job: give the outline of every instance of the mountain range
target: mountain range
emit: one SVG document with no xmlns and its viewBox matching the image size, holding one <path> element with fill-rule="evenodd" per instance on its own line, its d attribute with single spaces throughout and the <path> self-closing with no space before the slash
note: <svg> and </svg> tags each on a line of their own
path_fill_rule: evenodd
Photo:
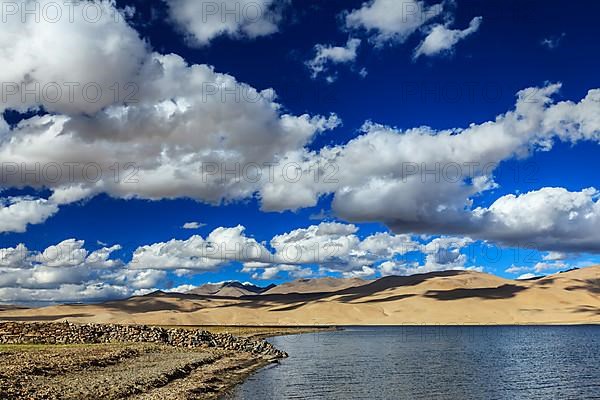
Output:
<svg viewBox="0 0 600 400">
<path fill-rule="evenodd" d="M 248 283 L 243 283 L 235 281 L 226 281 L 228 282 L 214 283 L 209 283 L 196 288 L 186 293 L 190 294 L 208 296 L 231 297 L 240 297 L 261 294 L 275 287 L 275 285 L 270 285 L 266 287 L 261 287 Z"/>
<path fill-rule="evenodd" d="M 206 296 L 229 297 L 239 297 L 265 294 L 263 295 L 326 292 L 331 292 L 364 285 L 370 282 L 359 278 L 328 278 L 304 279 L 300 279 L 280 285 L 271 285 L 264 287 L 257 286 L 250 283 L 243 283 L 235 281 L 230 281 L 218 283 L 208 283 L 187 292 L 189 294 Z"/>
<path fill-rule="evenodd" d="M 58 321 L 116 323 L 134 323 L 154 325 L 268 325 L 286 326 L 327 325 L 380 325 L 545 324 L 600 324 L 600 265 L 523 281 L 517 281 L 475 271 L 448 271 L 408 276 L 391 276 L 372 281 L 327 278 L 295 281 L 281 286 L 264 288 L 232 282 L 211 287 L 202 287 L 185 294 L 157 292 L 128 299 L 88 305 L 64 305 L 41 308 L 0 310 L 0 320 L 19 321 Z"/>
</svg>

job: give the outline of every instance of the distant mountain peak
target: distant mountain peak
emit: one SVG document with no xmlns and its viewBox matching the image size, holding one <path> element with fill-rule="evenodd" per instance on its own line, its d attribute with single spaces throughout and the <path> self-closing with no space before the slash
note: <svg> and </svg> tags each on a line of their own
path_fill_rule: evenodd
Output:
<svg viewBox="0 0 600 400">
<path fill-rule="evenodd" d="M 263 292 L 263 294 L 279 294 L 302 293 L 310 293 L 333 292 L 359 286 L 365 285 L 373 281 L 364 280 L 359 278 L 345 278 L 323 277 L 321 278 L 302 278 L 274 287 Z"/>
<path fill-rule="evenodd" d="M 208 283 L 201 286 L 186 293 L 191 294 L 207 296 L 236 297 L 258 295 L 268 290 L 272 289 L 276 285 L 270 285 L 266 287 L 257 286 L 249 282 L 229 281 L 218 283 Z"/>
</svg>

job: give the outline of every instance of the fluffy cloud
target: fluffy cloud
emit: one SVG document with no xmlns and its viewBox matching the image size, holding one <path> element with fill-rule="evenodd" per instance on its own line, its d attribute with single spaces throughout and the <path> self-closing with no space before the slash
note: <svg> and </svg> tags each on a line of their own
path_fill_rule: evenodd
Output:
<svg viewBox="0 0 600 400">
<path fill-rule="evenodd" d="M 7 176 L 7 184 L 17 186 L 48 186 L 85 185 L 92 191 L 103 191 L 117 197 L 169 198 L 186 196 L 210 202 L 251 197 L 269 175 L 266 166 L 277 161 L 280 155 L 304 146 L 318 133 L 336 126 L 339 122 L 335 116 L 329 118 L 280 114 L 279 105 L 270 101 L 270 91 L 260 92 L 204 65 L 188 66 L 178 55 L 162 56 L 154 54 L 143 70 L 148 79 L 140 93 L 142 99 L 135 105 L 115 105 L 98 112 L 93 118 L 61 115 L 34 117 L 20 123 L 0 146 L 0 156 L 7 164 L 16 165 L 20 171 L 38 168 L 38 174 L 13 173 Z M 264 168 L 264 179 L 254 180 L 255 168 Z M 238 94 L 241 100 L 236 101 L 226 94 L 227 89 Z M 235 174 L 226 175 L 226 168 L 237 170 Z M 248 164 L 255 167 L 247 173 Z"/>
<path fill-rule="evenodd" d="M 461 250 L 473 242 L 468 238 L 442 237 L 433 240 L 422 247 L 422 251 L 426 254 L 425 264 L 421 267 L 416 269 L 422 273 L 425 272 L 464 269 L 467 261 L 467 255 L 462 253 Z M 469 269 L 481 269 L 472 267 Z"/>
<path fill-rule="evenodd" d="M 346 28 L 354 36 L 365 34 L 376 47 L 380 47 L 386 44 L 392 44 L 404 43 L 409 37 L 417 32 L 426 32 L 426 36 L 415 51 L 413 56 L 415 60 L 422 55 L 431 56 L 442 53 L 449 53 L 458 42 L 477 31 L 482 21 L 482 17 L 476 17 L 470 22 L 469 27 L 463 30 L 448 28 L 454 18 L 452 10 L 443 10 L 447 6 L 453 5 L 453 2 L 442 2 L 438 4 L 428 5 L 423 1 L 413 0 L 402 1 L 390 0 L 371 0 L 362 4 L 361 8 L 344 12 Z M 316 57 L 307 63 L 313 74 L 313 79 L 327 69 L 327 62 L 333 63 L 353 61 L 356 57 L 356 49 L 360 43 L 357 39 L 348 38 L 347 47 L 316 45 Z M 367 72 L 364 68 L 358 73 L 363 77 L 367 76 Z M 445 24 L 433 23 L 437 19 L 445 19 Z M 335 74 L 325 78 L 331 82 L 335 80 Z"/>
<path fill-rule="evenodd" d="M 112 257 L 115 252 L 121 250 L 121 246 L 103 247 L 94 251 L 87 250 L 83 240 L 69 239 L 40 251 L 34 251 L 21 244 L 13 248 L 0 249 L 0 295 L 3 301 L 11 303 L 32 303 L 36 304 L 62 302 L 86 302 L 120 298 L 151 291 L 158 286 L 168 287 L 167 271 L 159 269 L 135 269 L 123 261 Z"/>
<path fill-rule="evenodd" d="M 20 2 L 1 0 L 4 20 L 2 27 L 3 33 L 0 39 L 0 59 L 12 61 L 5 64 L 0 73 L 0 80 L 3 84 L 3 96 L 1 110 L 12 108 L 23 111 L 40 106 L 49 112 L 93 114 L 116 101 L 123 102 L 128 96 L 124 93 L 119 93 L 120 89 L 128 93 L 136 87 L 127 88 L 131 84 L 147 54 L 147 45 L 140 38 L 137 32 L 127 24 L 123 12 L 115 8 L 114 1 L 98 0 L 91 2 L 57 2 L 50 0 L 28 0 Z M 39 11 L 22 18 L 22 10 L 37 10 Z M 56 11 L 41 12 L 50 8 Z"/>
<path fill-rule="evenodd" d="M 600 234 L 597 228 L 600 222 L 600 209 L 599 194 L 597 190 L 592 188 L 583 190 L 579 192 L 570 192 L 563 188 L 545 188 L 516 196 L 512 195 L 503 196 L 494 202 L 490 207 L 485 209 L 479 208 L 474 211 L 473 221 L 487 238 L 510 245 L 518 245 L 550 250 L 573 252 L 582 251 L 600 251 Z"/>
<path fill-rule="evenodd" d="M 163 270 L 156 270 L 148 269 L 142 270 L 124 269 L 114 277 L 115 282 L 128 287 L 129 288 L 137 290 L 142 290 L 156 287 L 163 282 L 167 276 L 167 272 Z"/>
<path fill-rule="evenodd" d="M 93 24 L 82 17 L 38 24 L 30 21 L 23 23 L 19 15 L 9 18 L 8 31 L 0 45 L 4 56 L 14 61 L 0 73 L 2 81 L 38 84 L 43 88 L 49 81 L 61 84 L 94 82 L 105 96 L 94 102 L 81 96 L 63 96 L 56 102 L 46 96 L 26 96 L 24 103 L 19 93 L 10 96 L 4 107 L 22 111 L 39 107 L 54 113 L 25 119 L 11 129 L 2 119 L 2 139 L 0 143 L 0 157 L 3 161 L 2 182 L 7 187 L 49 188 L 54 191 L 54 202 L 60 204 L 103 192 L 116 197 L 153 199 L 187 197 L 214 203 L 251 197 L 259 190 L 262 181 L 269 178 L 269 168 L 287 153 L 304 147 L 319 133 L 336 127 L 341 122 L 335 117 L 284 114 L 272 89 L 258 90 L 238 81 L 232 76 L 218 73 L 209 65 L 188 65 L 180 56 L 152 53 L 111 2 L 95 0 L 102 18 Z M 110 89 L 127 91 L 127 101 L 113 94 Z M 233 168 L 237 170 L 233 177 L 225 174 Z M 257 168 L 263 179 L 254 180 Z M 49 46 L 46 40 L 52 40 L 58 46 Z M 69 60 L 68 64 L 61 64 L 59 60 Z M 58 57 L 56 52 L 70 56 Z"/>
<path fill-rule="evenodd" d="M 381 45 L 387 42 L 404 42 L 408 37 L 433 18 L 439 15 L 443 12 L 443 3 L 427 6 L 423 1 L 407 0 L 400 1 L 394 0 L 372 0 L 363 4 L 361 8 L 352 11 L 346 15 L 346 24 L 347 28 L 357 30 L 365 30 L 372 35 L 372 39 L 377 45 Z"/>
<path fill-rule="evenodd" d="M 132 260 L 129 265 L 130 269 L 177 270 L 186 270 L 188 274 L 216 270 L 233 262 L 243 263 L 243 272 L 255 274 L 255 279 L 271 279 L 283 272 L 288 272 L 290 276 L 298 277 L 310 275 L 312 271 L 309 266 L 317 265 L 323 270 L 334 272 L 346 272 L 361 271 L 363 267 L 413 251 L 419 250 L 419 244 L 415 242 L 407 235 L 395 235 L 387 233 L 379 233 L 369 236 L 362 240 L 356 235 L 358 228 L 354 225 L 326 222 L 275 236 L 270 240 L 269 247 L 245 235 L 245 228 L 241 226 L 230 228 L 217 228 L 205 238 L 195 235 L 186 240 L 174 240 L 140 247 L 134 252 Z"/>
<path fill-rule="evenodd" d="M 447 215 L 453 210 L 462 210 L 469 196 L 493 187 L 492 173 L 497 164 L 503 160 L 526 155 L 530 149 L 543 140 L 546 147 L 549 135 L 539 132 L 545 118 L 555 110 L 545 110 L 545 106 L 550 100 L 547 96 L 557 91 L 560 86 L 550 86 L 545 88 L 520 92 L 516 110 L 500 116 L 495 120 L 463 129 L 449 129 L 445 131 L 438 131 L 425 127 L 409 129 L 402 131 L 372 123 L 364 124 L 364 134 L 346 144 L 322 149 L 318 152 L 298 152 L 288 154 L 287 160 L 301 164 L 306 172 L 303 177 L 286 190 L 287 182 L 281 179 L 265 185 L 261 191 L 263 202 L 270 209 L 277 209 L 277 203 L 283 203 L 282 197 L 292 189 L 306 200 L 304 206 L 314 205 L 316 195 L 323 193 L 336 193 L 334 205 L 342 216 L 368 220 L 378 219 L 382 213 L 398 220 L 398 214 L 403 214 L 406 220 L 416 221 L 443 212 Z M 315 166 L 321 166 L 321 179 L 315 184 L 314 175 L 308 172 Z M 296 208 L 303 205 L 296 203 Z"/>
<path fill-rule="evenodd" d="M 27 301 L 49 301 L 71 299 L 70 295 L 76 292 L 81 294 L 93 287 L 97 288 L 105 285 L 112 286 L 106 283 L 125 265 L 120 261 L 111 259 L 111 254 L 120 249 L 120 246 L 106 247 L 90 252 L 84 248 L 84 242 L 73 239 L 69 239 L 48 248 L 41 252 L 30 251 L 22 244 L 14 248 L 0 249 L 0 293 L 5 293 L 3 299 L 7 301 L 22 301 L 20 296 L 26 293 L 32 294 L 32 298 Z M 87 292 L 94 295 L 100 293 L 97 289 Z M 16 297 L 8 297 L 9 293 L 13 293 Z M 84 296 L 76 300 L 90 299 Z M 63 290 L 66 297 L 59 296 Z M 60 297 L 53 298 L 54 294 Z"/>
<path fill-rule="evenodd" d="M 201 223 L 197 222 L 187 222 L 181 227 L 184 229 L 191 230 L 195 230 L 200 228 L 206 225 L 206 224 Z"/>
<path fill-rule="evenodd" d="M 513 265 L 512 266 L 506 269 L 505 272 L 511 274 L 518 274 L 526 271 L 530 271 L 532 269 L 529 267 L 525 267 Z"/>
<path fill-rule="evenodd" d="M 278 279 L 284 271 L 288 276 L 296 278 L 314 275 L 313 268 L 318 267 L 320 273 L 339 273 L 345 276 L 369 276 L 377 273 L 377 266 L 388 261 L 398 263 L 401 257 L 410 253 L 424 253 L 427 259 L 423 265 L 414 264 L 394 271 L 404 274 L 452 269 L 465 269 L 466 256 L 459 251 L 473 241 L 465 238 L 436 238 L 425 244 L 415 241 L 408 235 L 398 235 L 384 232 L 372 234 L 362 239 L 358 236 L 358 229 L 355 225 L 329 222 L 324 222 L 320 224 L 298 229 L 272 237 L 268 247 L 245 235 L 245 228 L 241 226 L 230 228 L 217 228 L 205 238 L 195 235 L 186 240 L 173 240 L 141 247 L 136 250 L 128 266 L 130 270 L 185 270 L 186 275 L 207 271 L 213 271 L 235 262 L 243 263 L 242 272 L 252 274 L 254 279 Z"/>
<path fill-rule="evenodd" d="M 541 250 L 576 251 L 598 251 L 598 237 L 590 231 L 596 222 L 597 209 L 595 189 L 572 192 L 562 189 L 544 188 L 522 197 L 504 196 L 488 208 L 472 209 L 473 198 L 498 186 L 494 181 L 494 172 L 503 160 L 526 157 L 533 152 L 550 150 L 556 140 L 574 143 L 583 140 L 598 141 L 600 132 L 600 90 L 591 90 L 579 103 L 567 102 L 554 103 L 552 98 L 561 85 L 549 85 L 541 88 L 531 88 L 519 92 L 515 109 L 499 116 L 493 121 L 470 125 L 466 128 L 438 131 L 425 127 L 401 130 L 371 123 L 365 125 L 364 134 L 346 144 L 322 149 L 317 152 L 301 152 L 289 159 L 302 165 L 306 177 L 291 185 L 282 179 L 266 184 L 262 191 L 263 208 L 274 209 L 285 202 L 284 195 L 293 191 L 297 194 L 295 207 L 312 206 L 322 194 L 334 193 L 333 208 L 337 215 L 352 222 L 377 221 L 383 222 L 396 232 L 461 235 L 513 244 L 525 240 Z M 520 206 L 533 207 L 535 211 L 545 212 L 541 224 L 517 211 Z M 316 183 L 310 172 L 316 165 L 321 166 L 321 179 Z"/>
<path fill-rule="evenodd" d="M 567 264 L 566 264 L 562 262 L 554 262 L 550 263 L 546 262 L 539 262 L 534 266 L 534 270 L 539 273 L 540 272 L 542 272 L 550 270 L 554 270 L 554 271 L 562 269 L 568 268 Z"/>
<path fill-rule="evenodd" d="M 60 288 L 50 289 L 5 288 L 0 288 L 0 298 L 11 303 L 36 305 L 40 305 L 56 303 L 69 303 L 102 301 L 110 299 L 123 298 L 131 295 L 130 289 L 122 286 L 115 286 L 105 283 L 100 282 L 89 284 L 64 284 Z"/>
<path fill-rule="evenodd" d="M 382 263 L 377 267 L 382 276 L 399 275 L 407 275 L 420 274 L 439 271 L 454 270 L 471 270 L 482 271 L 483 267 L 467 266 L 468 256 L 460 251 L 473 242 L 468 238 L 444 237 L 439 237 L 419 246 L 419 251 L 425 255 L 425 262 L 421 264 L 417 262 L 409 262 L 405 260 L 389 260 Z"/>
<path fill-rule="evenodd" d="M 319 44 L 315 46 L 315 57 L 306 63 L 307 67 L 311 70 L 313 79 L 317 78 L 319 74 L 324 73 L 328 70 L 328 65 L 331 64 L 350 63 L 354 62 L 357 56 L 357 50 L 361 43 L 361 39 L 350 38 L 345 46 L 332 46 Z M 335 75 L 328 75 L 327 80 L 331 82 L 335 80 Z"/>
<path fill-rule="evenodd" d="M 380 272 L 381 276 L 385 277 L 387 276 L 402 275 L 408 268 L 406 263 L 404 263 L 393 261 L 386 261 L 381 263 L 378 268 Z"/>
<path fill-rule="evenodd" d="M 192 44 L 199 46 L 207 45 L 214 39 L 221 36 L 254 38 L 269 35 L 278 31 L 278 25 L 282 18 L 283 8 L 290 2 L 286 0 L 226 0 L 218 2 L 205 0 L 165 0 L 168 6 L 170 18 L 179 29 L 186 34 Z"/>
<path fill-rule="evenodd" d="M 288 277 L 295 279 L 304 278 L 312 276 L 313 272 L 311 268 L 306 268 L 296 265 L 287 265 L 283 264 L 258 268 L 250 263 L 244 265 L 244 267 L 241 272 L 252 274 L 252 279 L 263 280 L 267 280 L 282 279 L 283 277 L 280 273 L 285 272 Z"/>
<path fill-rule="evenodd" d="M 9 232 L 16 232 L 20 233 L 25 232 L 29 224 L 39 224 L 44 222 L 58 212 L 61 205 L 69 204 L 80 200 L 88 196 L 92 192 L 88 189 L 83 189 L 79 186 L 64 187 L 56 188 L 53 193 L 48 199 L 29 196 L 18 196 L 14 197 L 0 198 L 0 233 Z"/>
<path fill-rule="evenodd" d="M 478 30 L 482 21 L 482 17 L 476 17 L 470 22 L 469 27 L 463 30 L 457 29 L 450 29 L 445 25 L 436 25 L 432 27 L 428 35 L 420 44 L 415 51 L 414 56 L 415 59 L 422 55 L 431 56 L 443 53 L 451 52 L 457 43 Z"/>
<path fill-rule="evenodd" d="M 557 272 L 561 270 L 565 270 L 569 268 L 567 264 L 561 261 L 543 261 L 539 262 L 532 266 L 516 266 L 514 265 L 504 271 L 511 274 L 522 274 L 518 279 L 528 279 L 535 276 L 539 276 L 540 273 L 548 273 L 548 271 Z M 533 274 L 535 271 L 538 275 Z M 527 278 L 522 278 L 524 276 Z"/>
<path fill-rule="evenodd" d="M 275 250 L 274 259 L 285 264 L 318 264 L 322 270 L 334 272 L 345 272 L 362 271 L 364 266 L 369 266 L 381 261 L 403 255 L 419 248 L 418 244 L 413 241 L 409 235 L 397 235 L 386 233 L 379 233 L 371 235 L 362 240 L 356 235 L 358 229 L 355 225 L 325 222 L 321 224 L 295 230 L 284 234 L 275 236 L 270 243 Z"/>
<path fill-rule="evenodd" d="M 343 275 L 344 278 L 360 278 L 365 279 L 373 277 L 376 273 L 377 271 L 370 267 L 364 266 L 359 270 L 347 272 L 344 272 Z"/>
<path fill-rule="evenodd" d="M 543 260 L 546 261 L 557 261 L 564 260 L 568 258 L 568 254 L 567 253 L 557 252 L 548 252 L 547 254 L 543 256 Z"/>
<path fill-rule="evenodd" d="M 231 228 L 218 228 L 211 232 L 205 239 L 198 235 L 193 236 L 186 240 L 173 240 L 140 247 L 134 252 L 130 267 L 134 269 L 162 269 L 200 271 L 207 271 L 214 270 L 233 261 L 244 262 L 254 262 L 269 261 L 270 252 L 253 238 L 249 238 L 244 235 L 245 228 L 241 226 Z"/>
<path fill-rule="evenodd" d="M 0 233 L 7 232 L 25 232 L 29 224 L 40 224 L 59 211 L 57 205 L 45 199 L 26 197 L 11 197 L 9 198 L 0 198 Z"/>
</svg>

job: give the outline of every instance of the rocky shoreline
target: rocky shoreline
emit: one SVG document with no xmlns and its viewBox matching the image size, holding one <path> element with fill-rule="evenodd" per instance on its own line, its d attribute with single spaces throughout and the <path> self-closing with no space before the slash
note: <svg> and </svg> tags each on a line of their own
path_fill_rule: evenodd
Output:
<svg viewBox="0 0 600 400">
<path fill-rule="evenodd" d="M 0 324 L 0 344 L 89 344 L 112 343 L 149 343 L 188 348 L 211 347 L 227 350 L 247 352 L 269 358 L 287 358 L 287 353 L 278 350 L 269 343 L 263 340 L 253 340 L 248 338 L 238 337 L 225 333 L 216 334 L 206 331 L 174 328 L 170 329 L 140 325 L 76 324 L 67 322 L 61 323 L 24 323 L 6 322 Z"/>
<path fill-rule="evenodd" d="M 212 333 L 204 330 L 128 325 L 116 325 L 57 323 L 31 323 L 7 322 L 0 325 L 0 398 L 5 399 L 109 399 L 216 399 L 260 367 L 288 356 L 264 340 L 239 337 L 226 333 Z"/>
</svg>

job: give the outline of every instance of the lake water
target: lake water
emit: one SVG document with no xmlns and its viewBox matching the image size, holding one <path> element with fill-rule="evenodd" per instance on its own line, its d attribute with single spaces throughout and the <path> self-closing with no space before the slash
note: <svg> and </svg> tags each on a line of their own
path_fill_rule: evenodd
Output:
<svg viewBox="0 0 600 400">
<path fill-rule="evenodd" d="M 289 353 L 291 357 L 256 373 L 227 398 L 231 400 L 294 399 L 428 399 L 462 400 L 467 399 L 553 399 L 600 399 L 600 327 L 590 326 L 572 327 L 410 327 L 350 328 L 344 331 L 276 337 L 270 340 L 276 347 Z"/>
</svg>

